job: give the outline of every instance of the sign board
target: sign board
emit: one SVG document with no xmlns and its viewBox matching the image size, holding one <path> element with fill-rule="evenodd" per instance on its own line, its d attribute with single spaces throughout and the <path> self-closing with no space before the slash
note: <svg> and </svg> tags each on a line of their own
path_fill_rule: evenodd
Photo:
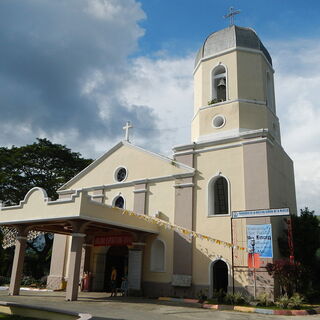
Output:
<svg viewBox="0 0 320 320">
<path fill-rule="evenodd" d="M 192 276 L 191 275 L 187 275 L 173 274 L 172 277 L 172 286 L 185 287 L 190 287 L 191 285 Z"/>
<path fill-rule="evenodd" d="M 271 224 L 259 224 L 255 225 L 247 225 L 247 247 L 249 252 L 251 251 L 252 247 L 252 240 L 256 241 L 255 242 L 255 246 L 254 249 L 255 253 L 259 253 L 260 257 L 263 258 L 271 258 L 273 257 L 272 234 L 272 228 Z"/>
<path fill-rule="evenodd" d="M 132 243 L 132 236 L 130 235 L 109 235 L 107 236 L 96 236 L 94 239 L 94 246 L 120 246 L 131 245 Z"/>
<path fill-rule="evenodd" d="M 276 216 L 285 216 L 290 215 L 289 208 L 282 208 L 278 209 L 271 209 L 257 210 L 239 211 L 235 211 L 232 213 L 232 217 L 235 218 L 244 218 L 257 217 Z"/>
<path fill-rule="evenodd" d="M 136 290 L 140 290 L 141 288 L 141 284 L 142 264 L 142 251 L 140 250 L 129 250 L 128 265 L 128 288 L 131 289 Z"/>
</svg>

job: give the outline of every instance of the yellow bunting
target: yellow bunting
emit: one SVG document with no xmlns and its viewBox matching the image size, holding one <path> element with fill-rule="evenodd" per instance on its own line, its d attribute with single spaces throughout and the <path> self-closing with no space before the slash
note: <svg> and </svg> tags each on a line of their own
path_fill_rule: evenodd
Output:
<svg viewBox="0 0 320 320">
<path fill-rule="evenodd" d="M 219 245 L 224 245 L 222 246 L 232 248 L 234 249 L 244 251 L 246 250 L 246 248 L 234 245 L 234 244 L 224 241 L 212 238 L 212 237 L 195 232 L 196 231 L 186 229 L 181 227 L 162 220 L 158 218 L 144 215 L 135 213 L 131 211 L 120 209 L 122 208 L 112 207 L 118 210 L 121 210 L 121 214 L 124 215 L 134 216 L 147 222 L 155 224 L 159 226 L 163 226 L 167 229 L 170 229 L 185 235 L 187 235 L 191 238 L 197 238 L 201 240 L 206 240 Z"/>
</svg>

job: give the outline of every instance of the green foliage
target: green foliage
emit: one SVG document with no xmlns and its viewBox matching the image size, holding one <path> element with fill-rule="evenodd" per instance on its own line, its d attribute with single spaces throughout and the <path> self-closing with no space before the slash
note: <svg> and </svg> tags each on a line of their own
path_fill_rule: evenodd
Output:
<svg viewBox="0 0 320 320">
<path fill-rule="evenodd" d="M 214 291 L 212 295 L 212 299 L 211 299 L 213 303 L 215 303 L 222 304 L 224 301 L 226 294 L 224 291 L 225 290 L 220 289 L 219 291 Z"/>
<path fill-rule="evenodd" d="M 294 245 L 295 259 L 303 264 L 303 265 L 312 267 L 316 260 L 316 253 L 318 248 L 320 248 L 320 232 L 319 219 L 315 216 L 314 211 L 310 211 L 307 207 L 300 210 L 300 216 L 293 216 L 293 235 Z"/>
<path fill-rule="evenodd" d="M 313 304 L 318 303 L 319 305 L 320 301 L 320 291 L 312 288 L 309 288 L 304 294 L 306 299 L 308 302 Z"/>
<path fill-rule="evenodd" d="M 2 245 L 3 235 L 0 228 L 0 276 L 2 276 L 6 277 L 10 276 L 11 267 L 13 256 L 14 248 L 3 249 Z M 1 283 L 1 278 L 0 281 Z"/>
<path fill-rule="evenodd" d="M 224 303 L 232 305 L 240 305 L 249 304 L 250 300 L 250 298 L 242 293 L 238 291 L 233 294 L 231 293 L 227 293 L 224 298 Z"/>
<path fill-rule="evenodd" d="M 301 309 L 304 299 L 300 294 L 296 293 L 291 297 L 290 297 L 286 294 L 285 294 L 281 296 L 277 299 L 276 304 L 279 308 L 286 309 L 290 308 L 291 309 Z"/>
<path fill-rule="evenodd" d="M 275 303 L 276 303 L 276 304 L 279 308 L 286 309 L 289 307 L 290 299 L 288 295 L 287 294 L 283 294 L 285 295 L 280 296 Z"/>
<path fill-rule="evenodd" d="M 219 99 L 215 98 L 213 99 L 209 101 L 208 100 L 208 105 L 210 105 L 218 103 L 222 101 L 223 100 L 217 100 Z"/>
<path fill-rule="evenodd" d="M 319 217 L 315 215 L 314 210 L 309 210 L 307 207 L 300 210 L 300 216 L 292 216 L 292 224 L 293 240 L 295 261 L 301 265 L 302 272 L 301 277 L 295 279 L 294 289 L 299 292 L 305 293 L 312 289 L 320 291 L 320 279 L 318 275 L 320 271 L 320 222 Z M 279 239 L 279 246 L 281 253 L 284 257 L 289 257 L 288 240 L 287 232 L 284 236 Z"/>
<path fill-rule="evenodd" d="M 55 144 L 46 139 L 37 139 L 36 143 L 20 147 L 13 146 L 10 148 L 0 147 L 0 200 L 4 201 L 5 205 L 10 205 L 19 204 L 29 190 L 34 187 L 43 187 L 51 199 L 55 199 L 58 197 L 56 190 L 91 163 L 92 159 L 83 159 L 79 153 L 73 152 L 65 146 L 59 144 Z M 53 238 L 51 234 L 46 234 L 32 241 L 28 241 L 28 247 L 24 272 L 29 275 L 35 278 L 40 278 L 49 271 L 51 249 Z M 10 276 L 10 265 L 12 264 L 13 252 L 12 248 L 4 250 L 0 249 L 0 275 Z M 0 233 L 0 242 L 2 235 L 1 230 Z"/>
<path fill-rule="evenodd" d="M 261 293 L 257 298 L 258 301 L 257 306 L 269 307 L 270 306 L 274 305 L 273 301 L 270 299 L 270 295 L 267 293 Z"/>
<path fill-rule="evenodd" d="M 272 263 L 267 263 L 266 268 L 267 272 L 271 275 L 278 281 L 281 288 L 283 292 L 290 296 L 298 289 L 299 285 L 299 279 L 302 279 L 303 273 L 304 275 L 305 270 L 301 264 L 296 262 L 297 263 L 291 263 L 287 260 L 279 260 Z"/>
<path fill-rule="evenodd" d="M 200 303 L 202 303 L 207 300 L 207 294 L 208 296 L 207 289 L 203 289 L 205 290 L 200 290 L 198 293 L 198 298 Z"/>
<path fill-rule="evenodd" d="M 80 171 L 91 163 L 92 159 L 85 159 L 81 158 L 80 154 L 73 152 L 65 146 L 58 144 L 54 144 L 46 139 L 38 139 L 38 141 L 30 145 L 19 147 L 12 146 L 12 148 L 0 147 L 0 199 L 7 204 L 18 204 L 32 187 L 41 187 L 45 189 L 49 197 L 53 199 L 57 198 L 56 190 Z"/>
<path fill-rule="evenodd" d="M 0 276 L 0 286 L 2 286 L 10 283 L 10 278 L 2 276 Z"/>
<path fill-rule="evenodd" d="M 294 293 L 292 297 L 290 298 L 290 302 L 289 304 L 290 308 L 296 309 L 300 309 L 304 301 L 303 295 L 302 297 L 299 293 Z"/>
<path fill-rule="evenodd" d="M 23 286 L 30 287 L 44 288 L 46 285 L 46 279 L 36 279 L 30 276 L 24 276 L 21 281 L 21 285 Z"/>
</svg>

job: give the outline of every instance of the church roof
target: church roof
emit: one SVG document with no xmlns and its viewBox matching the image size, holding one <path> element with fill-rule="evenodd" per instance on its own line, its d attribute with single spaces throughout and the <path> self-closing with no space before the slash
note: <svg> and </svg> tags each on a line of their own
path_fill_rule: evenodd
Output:
<svg viewBox="0 0 320 320">
<path fill-rule="evenodd" d="M 269 53 L 259 38 L 254 30 L 250 28 L 246 28 L 233 25 L 231 26 L 213 33 L 209 35 L 202 46 L 199 50 L 196 57 L 195 62 L 195 68 L 200 60 L 204 58 L 212 56 L 229 49 L 239 47 L 252 49 L 259 50 L 263 53 L 266 58 L 272 66 L 272 61 L 271 57 Z"/>
</svg>

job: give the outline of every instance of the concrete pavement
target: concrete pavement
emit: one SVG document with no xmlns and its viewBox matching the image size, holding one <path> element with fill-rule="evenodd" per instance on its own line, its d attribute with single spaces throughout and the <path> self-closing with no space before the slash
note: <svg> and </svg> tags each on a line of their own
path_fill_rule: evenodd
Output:
<svg viewBox="0 0 320 320">
<path fill-rule="evenodd" d="M 23 291 L 20 296 L 8 296 L 8 291 L 0 291 L 0 300 L 13 302 L 30 305 L 45 306 L 62 310 L 67 310 L 84 313 L 89 313 L 93 315 L 95 320 L 142 320 L 146 319 L 151 320 L 177 320 L 186 319 L 243 320 L 252 319 L 256 320 L 277 319 L 295 320 L 320 319 L 320 315 L 298 316 L 279 316 L 254 314 L 226 311 L 207 310 L 185 304 L 179 304 L 171 302 L 165 302 L 151 299 L 135 298 L 123 298 L 121 297 L 111 298 L 105 293 L 80 293 L 78 301 L 70 302 L 65 302 L 65 292 L 33 292 Z"/>
</svg>

